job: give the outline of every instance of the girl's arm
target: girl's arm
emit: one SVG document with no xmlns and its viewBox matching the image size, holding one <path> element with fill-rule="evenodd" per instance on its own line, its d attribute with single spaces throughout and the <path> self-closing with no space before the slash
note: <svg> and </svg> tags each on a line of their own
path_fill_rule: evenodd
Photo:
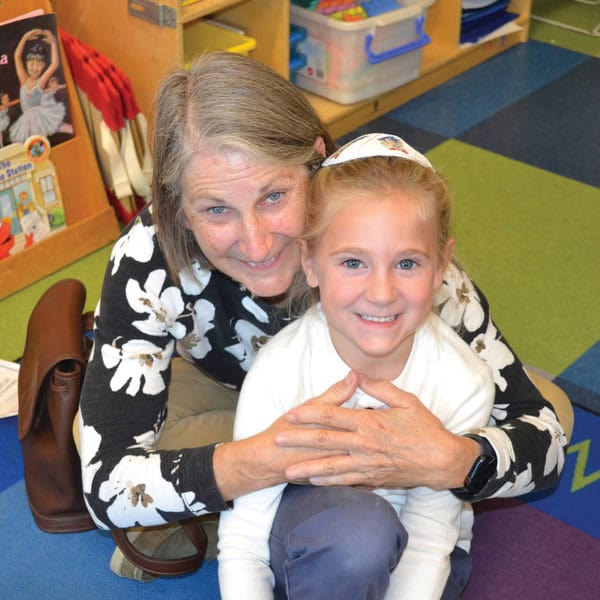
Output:
<svg viewBox="0 0 600 600">
<path fill-rule="evenodd" d="M 27 73 L 22 57 L 24 46 L 27 41 L 34 38 L 42 33 L 42 29 L 34 29 L 24 34 L 19 41 L 15 49 L 14 56 L 15 70 L 20 84 L 22 87 L 27 79 Z"/>
<path fill-rule="evenodd" d="M 51 49 L 51 56 L 49 65 L 42 74 L 39 81 L 39 86 L 41 90 L 45 89 L 49 80 L 58 68 L 60 63 L 59 60 L 58 44 L 56 39 L 52 32 L 48 30 L 43 31 L 45 41 L 48 43 Z"/>
</svg>

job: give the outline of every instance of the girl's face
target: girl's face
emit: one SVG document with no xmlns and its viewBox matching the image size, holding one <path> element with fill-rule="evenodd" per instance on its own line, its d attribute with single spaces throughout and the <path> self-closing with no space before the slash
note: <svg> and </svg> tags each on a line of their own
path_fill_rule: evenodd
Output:
<svg viewBox="0 0 600 600">
<path fill-rule="evenodd" d="M 322 306 L 335 348 L 340 356 L 351 368 L 375 378 L 393 379 L 399 375 L 409 355 L 415 330 L 424 322 L 431 310 L 434 290 L 441 285 L 442 276 L 453 249 L 453 241 L 448 242 L 444 257 L 441 257 L 436 235 L 436 224 L 419 216 L 413 198 L 401 192 L 378 194 L 374 192 L 358 192 L 348 201 L 348 190 L 329 195 L 328 200 L 342 203 L 310 253 L 302 246 L 303 266 L 310 286 L 319 287 Z"/>
<path fill-rule="evenodd" d="M 297 240 L 303 232 L 305 203 L 309 179 L 307 167 L 301 166 L 293 167 L 258 161 L 236 152 L 224 153 L 196 153 L 190 160 L 183 174 L 182 199 L 184 212 L 187 222 L 205 256 L 214 267 L 239 282 L 251 292 L 259 297 L 274 297 L 287 291 L 300 264 L 300 252 Z"/>
<path fill-rule="evenodd" d="M 40 77 L 45 70 L 46 64 L 44 60 L 39 58 L 34 57 L 26 60 L 26 69 L 28 74 L 32 79 L 36 79 Z"/>
</svg>

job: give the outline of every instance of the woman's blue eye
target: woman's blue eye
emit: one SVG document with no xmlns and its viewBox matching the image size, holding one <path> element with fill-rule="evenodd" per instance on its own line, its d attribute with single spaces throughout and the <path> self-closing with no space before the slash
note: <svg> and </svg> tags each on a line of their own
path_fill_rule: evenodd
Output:
<svg viewBox="0 0 600 600">
<path fill-rule="evenodd" d="M 399 268 L 403 270 L 410 270 L 416 267 L 418 265 L 417 264 L 414 260 L 410 259 L 404 259 L 398 262 L 398 264 Z"/>
<path fill-rule="evenodd" d="M 225 213 L 226 209 L 224 206 L 216 206 L 208 209 L 207 212 L 214 215 L 221 215 Z"/>
<path fill-rule="evenodd" d="M 361 267 L 362 263 L 359 259 L 348 259 L 342 262 L 343 265 L 350 269 L 357 269 Z"/>
<path fill-rule="evenodd" d="M 273 193 L 268 194 L 266 198 L 267 202 L 272 203 L 278 202 L 284 194 L 281 192 L 271 192 Z"/>
</svg>

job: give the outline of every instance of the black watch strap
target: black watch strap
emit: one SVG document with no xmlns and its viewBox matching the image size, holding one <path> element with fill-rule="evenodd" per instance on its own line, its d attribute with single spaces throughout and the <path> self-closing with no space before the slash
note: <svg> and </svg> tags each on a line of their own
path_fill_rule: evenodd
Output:
<svg viewBox="0 0 600 600">
<path fill-rule="evenodd" d="M 468 437 L 480 444 L 481 452 L 473 464 L 464 481 L 463 487 L 449 490 L 458 498 L 465 501 L 471 501 L 480 493 L 496 471 L 497 459 L 494 449 L 486 438 L 472 434 L 465 434 L 464 437 Z"/>
</svg>

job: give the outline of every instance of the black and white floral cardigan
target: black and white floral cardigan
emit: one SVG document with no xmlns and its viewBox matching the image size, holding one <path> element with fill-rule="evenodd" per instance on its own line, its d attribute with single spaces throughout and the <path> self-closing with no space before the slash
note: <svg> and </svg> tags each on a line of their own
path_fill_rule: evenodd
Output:
<svg viewBox="0 0 600 600">
<path fill-rule="evenodd" d="M 196 278 L 182 276 L 179 286 L 171 280 L 157 241 L 150 209 L 145 209 L 125 230 L 112 251 L 95 320 L 95 343 L 85 379 L 81 402 L 81 448 L 85 499 L 99 528 L 150 526 L 229 508 L 216 487 L 212 465 L 213 446 L 159 452 L 154 448 L 165 421 L 171 359 L 175 352 L 196 363 L 213 378 L 234 389 L 239 389 L 259 347 L 286 323 L 284 314 L 251 295 L 236 282 L 219 272 L 195 268 Z M 487 438 L 498 455 L 497 477 L 490 481 L 478 499 L 496 496 L 514 496 L 554 485 L 564 465 L 566 438 L 553 409 L 540 395 L 521 364 L 491 320 L 486 300 L 464 272 L 453 266 L 448 269 L 438 300 L 440 314 L 493 369 L 497 391 L 490 426 L 475 432 Z"/>
</svg>

